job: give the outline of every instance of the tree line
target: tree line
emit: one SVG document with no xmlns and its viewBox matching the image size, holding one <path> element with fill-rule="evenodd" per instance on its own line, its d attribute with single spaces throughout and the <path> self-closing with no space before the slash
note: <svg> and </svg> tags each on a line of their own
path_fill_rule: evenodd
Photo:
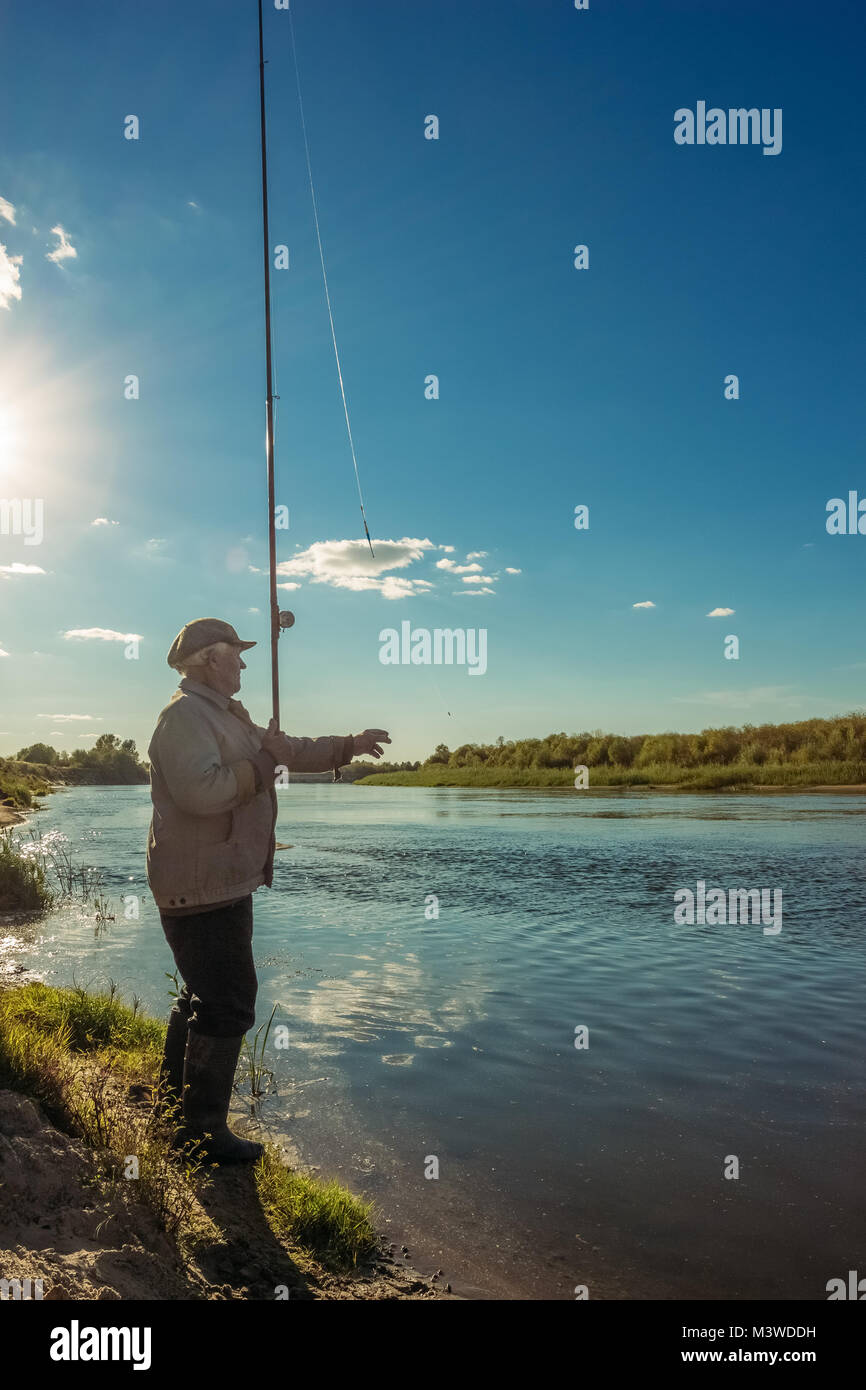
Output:
<svg viewBox="0 0 866 1390">
<path fill-rule="evenodd" d="M 75 749 L 71 752 L 61 751 L 43 742 L 38 742 L 21 749 L 15 754 L 14 761 L 19 764 L 25 764 L 46 776 L 59 775 L 65 781 L 81 784 L 131 784 L 149 781 L 148 766 L 140 760 L 133 739 L 121 740 L 118 736 L 108 733 L 98 735 L 91 749 Z"/>
<path fill-rule="evenodd" d="M 686 769 L 709 766 L 799 764 L 831 762 L 866 762 L 866 714 L 854 713 L 827 719 L 811 719 L 792 723 L 713 727 L 694 733 L 619 735 L 598 729 L 577 734 L 552 733 L 543 738 L 507 741 L 501 736 L 492 744 L 466 743 L 453 750 L 440 743 L 423 764 L 377 765 L 378 770 L 417 769 L 421 766 L 471 767 L 475 766 L 548 769 L 607 766 L 624 769 L 668 764 Z"/>
</svg>

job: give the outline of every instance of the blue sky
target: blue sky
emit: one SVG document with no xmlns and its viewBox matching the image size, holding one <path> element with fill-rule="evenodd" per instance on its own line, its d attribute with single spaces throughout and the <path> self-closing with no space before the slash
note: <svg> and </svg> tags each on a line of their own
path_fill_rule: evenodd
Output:
<svg viewBox="0 0 866 1390">
<path fill-rule="evenodd" d="M 826 502 L 866 488 L 863 460 L 862 9 L 857 3 L 595 3 L 580 13 L 569 0 L 416 3 L 294 0 L 294 24 L 326 262 L 364 498 L 379 565 L 365 548 L 323 293 L 285 12 L 266 7 L 272 243 L 289 246 L 290 269 L 272 272 L 277 404 L 276 491 L 292 522 L 277 538 L 296 627 L 280 641 L 284 728 L 303 735 L 389 727 L 394 759 L 424 757 L 435 745 L 598 728 L 637 732 L 804 718 L 862 707 L 866 654 L 863 577 L 866 536 L 828 536 Z M 261 723 L 269 705 L 257 24 L 254 2 L 141 6 L 0 5 L 0 498 L 44 500 L 43 543 L 0 533 L 0 753 L 38 739 L 80 747 L 105 730 L 146 743 L 176 680 L 164 656 L 184 621 L 215 614 L 256 640 L 241 697 Z M 380 630 L 412 626 L 487 629 L 488 670 L 380 664 Z M 783 109 L 783 150 L 674 143 L 674 111 L 708 106 Z M 136 661 L 118 639 L 65 635 L 93 630 L 142 637 Z M 740 660 L 723 658 L 726 634 L 740 637 Z M 140 377 L 140 400 L 123 399 L 126 375 Z M 128 113 L 141 120 L 139 141 L 122 138 Z M 574 530 L 575 505 L 589 505 L 589 530 Z M 726 374 L 738 374 L 740 399 L 724 400 Z M 589 246 L 589 269 L 573 268 L 575 245 Z M 423 138 L 428 114 L 440 118 L 439 140 Z M 440 399 L 424 399 L 429 373 L 440 377 Z"/>
</svg>

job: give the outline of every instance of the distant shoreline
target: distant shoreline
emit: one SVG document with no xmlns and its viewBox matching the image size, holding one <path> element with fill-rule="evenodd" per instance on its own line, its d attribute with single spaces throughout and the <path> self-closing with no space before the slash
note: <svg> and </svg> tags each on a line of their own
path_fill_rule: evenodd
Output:
<svg viewBox="0 0 866 1390">
<path fill-rule="evenodd" d="M 354 784 L 362 786 L 378 786 L 420 787 L 493 791 L 500 790 L 536 790 L 564 792 L 582 796 L 618 796 L 639 793 L 664 794 L 835 794 L 866 795 L 866 783 L 815 784 L 779 783 L 760 784 L 747 782 L 713 786 L 696 783 L 643 783 L 591 786 L 576 788 L 569 783 L 496 782 L 441 780 L 435 782 L 411 781 L 401 774 L 399 780 L 386 774 L 353 779 Z"/>
</svg>

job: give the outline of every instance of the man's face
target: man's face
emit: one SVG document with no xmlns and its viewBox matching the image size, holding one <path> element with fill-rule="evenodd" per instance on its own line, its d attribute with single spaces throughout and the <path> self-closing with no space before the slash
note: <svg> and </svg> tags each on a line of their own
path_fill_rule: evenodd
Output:
<svg viewBox="0 0 866 1390">
<path fill-rule="evenodd" d="M 240 690 L 241 684 L 240 672 L 246 669 L 239 648 L 231 646 L 210 655 L 209 662 L 212 686 L 220 692 L 231 697 Z"/>
</svg>

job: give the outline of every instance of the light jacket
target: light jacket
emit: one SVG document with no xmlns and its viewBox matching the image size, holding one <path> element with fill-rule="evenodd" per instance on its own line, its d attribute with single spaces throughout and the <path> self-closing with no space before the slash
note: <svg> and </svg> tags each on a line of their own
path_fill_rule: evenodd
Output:
<svg viewBox="0 0 866 1390">
<path fill-rule="evenodd" d="M 238 899 L 273 880 L 277 800 L 274 785 L 274 758 L 261 747 L 266 729 L 254 724 L 243 704 L 186 677 L 161 713 L 149 747 L 153 812 L 147 843 L 147 877 L 158 908 L 170 910 L 201 908 Z M 293 738 L 283 735 L 283 747 L 277 762 L 292 771 L 319 772 L 339 767 L 352 759 L 352 737 Z"/>
</svg>

